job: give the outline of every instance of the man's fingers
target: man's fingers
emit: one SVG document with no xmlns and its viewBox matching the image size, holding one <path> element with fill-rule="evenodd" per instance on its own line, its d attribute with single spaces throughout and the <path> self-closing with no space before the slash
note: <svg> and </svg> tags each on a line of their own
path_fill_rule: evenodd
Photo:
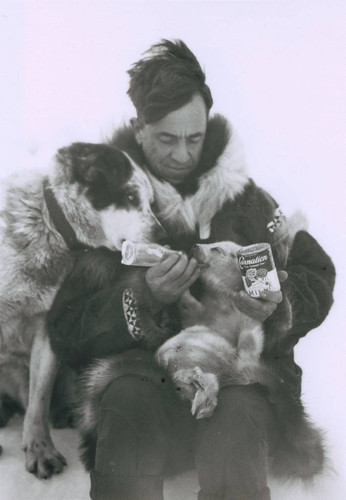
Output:
<svg viewBox="0 0 346 500">
<path fill-rule="evenodd" d="M 178 299 L 181 295 L 199 276 L 199 271 L 197 263 L 195 259 L 188 260 L 187 255 L 183 254 L 178 257 L 177 261 L 175 255 L 170 256 L 160 263 L 147 270 L 146 275 L 146 281 L 155 299 L 162 303 L 171 303 Z M 163 274 L 163 270 L 167 271 Z"/>
<path fill-rule="evenodd" d="M 273 313 L 277 307 L 277 302 L 270 301 L 266 301 L 259 299 L 250 297 L 244 290 L 235 295 L 235 302 L 239 310 L 245 314 L 253 318 L 258 320 L 263 321 Z"/>
<path fill-rule="evenodd" d="M 181 285 L 183 289 L 184 290 L 188 289 L 199 277 L 200 275 L 200 271 L 198 267 L 197 266 L 194 270 L 182 285 Z"/>
<path fill-rule="evenodd" d="M 148 269 L 147 273 L 150 277 L 159 278 L 165 276 L 178 262 L 181 259 L 182 255 L 178 253 L 174 254 L 170 254 L 166 257 L 159 263 L 152 267 Z"/>
<path fill-rule="evenodd" d="M 268 307 L 268 309 L 272 307 L 272 305 L 276 306 L 276 302 L 266 302 L 249 296 L 245 291 L 241 291 L 238 295 L 238 303 L 243 309 L 247 309 L 255 311 L 260 311 Z"/>
<path fill-rule="evenodd" d="M 285 281 L 288 277 L 288 273 L 286 272 L 287 271 L 281 270 L 277 272 L 279 281 L 281 283 Z"/>
<path fill-rule="evenodd" d="M 186 254 L 182 254 L 179 259 L 173 267 L 168 271 L 166 275 L 167 279 L 173 283 L 174 281 L 178 287 L 181 279 L 184 280 L 183 276 L 185 275 L 186 270 L 189 266 L 189 262 L 188 258 Z"/>
<path fill-rule="evenodd" d="M 197 262 L 193 257 L 187 264 L 182 274 L 178 277 L 176 281 L 177 285 L 181 287 L 186 288 L 187 283 L 189 283 L 191 279 L 193 279 L 192 283 L 199 275 L 199 270 Z M 196 276 L 195 278 L 193 277 Z"/>
<path fill-rule="evenodd" d="M 281 291 L 277 291 L 273 292 L 274 291 L 261 291 L 260 294 L 260 298 L 264 300 L 269 302 L 273 302 L 277 304 L 281 303 L 283 298 L 282 293 Z"/>
</svg>

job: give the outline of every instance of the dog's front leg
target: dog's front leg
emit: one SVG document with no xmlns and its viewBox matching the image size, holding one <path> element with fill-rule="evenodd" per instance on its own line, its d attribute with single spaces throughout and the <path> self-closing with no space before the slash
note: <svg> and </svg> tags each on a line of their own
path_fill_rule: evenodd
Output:
<svg viewBox="0 0 346 500">
<path fill-rule="evenodd" d="M 58 367 L 58 362 L 51 348 L 48 336 L 45 329 L 45 317 L 42 315 L 37 317 L 36 328 L 36 334 L 34 338 L 31 352 L 30 369 L 29 404 L 24 418 L 23 441 L 23 448 L 26 454 L 26 468 L 29 472 L 34 473 L 37 477 L 46 479 L 61 472 L 66 462 L 65 458 L 56 450 L 50 436 L 49 425 L 49 408 L 52 388 Z"/>
</svg>

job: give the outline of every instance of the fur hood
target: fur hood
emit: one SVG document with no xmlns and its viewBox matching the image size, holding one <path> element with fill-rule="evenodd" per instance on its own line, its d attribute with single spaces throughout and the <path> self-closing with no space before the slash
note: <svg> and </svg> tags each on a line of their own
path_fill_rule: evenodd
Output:
<svg viewBox="0 0 346 500">
<path fill-rule="evenodd" d="M 132 129 L 128 127 L 124 127 L 115 133 L 110 143 L 128 153 L 138 164 L 147 169 L 150 178 L 154 189 L 157 208 L 157 215 L 163 225 L 178 234 L 193 232 L 198 224 L 200 231 L 200 235 L 202 239 L 208 238 L 210 231 L 210 223 L 213 217 L 219 212 L 226 202 L 234 200 L 237 195 L 242 193 L 249 181 L 242 149 L 238 137 L 231 124 L 223 117 L 219 115 L 209 118 L 201 159 L 193 175 L 186 179 L 183 187 L 176 187 L 152 174 L 145 163 L 145 159 L 141 149 L 136 142 Z"/>
</svg>

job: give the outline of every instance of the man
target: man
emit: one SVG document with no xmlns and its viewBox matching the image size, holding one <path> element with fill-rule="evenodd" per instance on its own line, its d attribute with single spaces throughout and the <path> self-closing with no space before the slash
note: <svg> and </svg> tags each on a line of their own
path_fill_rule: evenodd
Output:
<svg viewBox="0 0 346 500">
<path fill-rule="evenodd" d="M 138 111 L 131 127 L 126 127 L 115 134 L 111 142 L 129 154 L 147 170 L 155 191 L 155 211 L 167 234 L 164 244 L 186 251 L 179 255 L 171 255 L 147 271 L 145 277 L 151 295 L 152 313 L 159 323 L 163 311 L 169 310 L 189 286 L 198 299 L 198 269 L 196 261 L 188 258 L 189 251 L 195 243 L 232 240 L 241 245 L 267 241 L 272 244 L 277 264 L 286 270 L 280 273 L 284 292 L 263 292 L 259 299 L 250 298 L 243 290 L 234 294 L 238 309 L 252 317 L 264 321 L 266 337 L 263 358 L 299 399 L 301 370 L 294 362 L 293 348 L 300 338 L 323 321 L 331 307 L 335 273 L 332 262 L 315 240 L 304 230 L 291 235 L 288 258 L 276 250 L 277 233 L 283 219 L 274 200 L 248 177 L 234 131 L 224 117 L 209 118 L 212 98 L 199 63 L 184 43 L 165 41 L 151 48 L 150 54 L 131 67 L 129 95 Z M 280 422 L 276 422 L 264 389 L 258 385 L 227 387 L 221 389 L 217 408 L 211 418 L 197 421 L 190 415 L 189 405 L 180 401 L 171 385 L 152 364 L 151 355 L 128 357 L 128 350 L 140 345 L 139 339 L 125 319 L 120 305 L 116 308 L 116 287 L 119 258 L 104 251 L 83 255 L 59 293 L 49 317 L 53 349 L 75 367 L 83 367 L 94 358 L 117 352 L 123 361 L 102 397 L 95 432 L 85 440 L 91 471 L 91 498 L 95 500 L 163 500 L 163 474 L 186 469 L 194 462 L 200 483 L 199 500 L 268 500 L 267 472 L 269 461 L 275 466 L 276 452 L 280 447 Z M 106 269 L 107 278 L 96 286 L 92 277 L 95 268 Z M 287 327 L 283 335 L 277 335 L 276 327 L 283 317 Z M 290 305 L 288 317 L 283 306 L 283 296 Z"/>
</svg>

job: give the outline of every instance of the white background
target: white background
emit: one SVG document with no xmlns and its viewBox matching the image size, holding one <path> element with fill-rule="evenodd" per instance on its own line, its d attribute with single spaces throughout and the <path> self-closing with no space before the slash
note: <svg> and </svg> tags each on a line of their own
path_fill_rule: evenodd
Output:
<svg viewBox="0 0 346 500">
<path fill-rule="evenodd" d="M 195 53 L 205 70 L 214 98 L 214 111 L 226 115 L 233 123 L 242 139 L 251 175 L 274 195 L 288 214 L 298 207 L 305 212 L 310 222 L 310 230 L 334 260 L 338 274 L 334 306 L 326 322 L 301 342 L 296 356 L 304 371 L 304 399 L 316 422 L 326 429 L 331 458 L 337 473 L 326 478 L 313 492 L 273 493 L 273 500 L 309 498 L 335 500 L 346 498 L 345 473 L 346 442 L 345 429 L 345 354 L 346 348 L 345 333 L 345 228 L 345 42 L 346 12 L 345 3 L 337 0 L 315 1 L 203 1 L 131 2 L 72 0 L 6 2 L 0 2 L 0 131 L 1 177 L 15 170 L 45 166 L 56 148 L 74 141 L 100 141 L 111 133 L 112 129 L 133 116 L 133 108 L 126 94 L 128 83 L 127 70 L 151 44 L 163 38 L 182 38 Z M 0 461 L 0 499 L 11 498 L 30 500 L 42 497 L 53 498 L 52 489 L 45 482 L 39 487 L 22 472 L 21 451 L 17 461 L 6 459 L 6 449 Z M 64 475 L 59 478 L 59 498 L 79 500 L 79 481 L 88 481 L 82 474 L 65 490 Z M 14 481 L 15 474 L 21 474 L 21 483 Z M 14 441 L 19 427 L 12 428 Z M 2 431 L 2 444 L 9 431 Z"/>
</svg>

